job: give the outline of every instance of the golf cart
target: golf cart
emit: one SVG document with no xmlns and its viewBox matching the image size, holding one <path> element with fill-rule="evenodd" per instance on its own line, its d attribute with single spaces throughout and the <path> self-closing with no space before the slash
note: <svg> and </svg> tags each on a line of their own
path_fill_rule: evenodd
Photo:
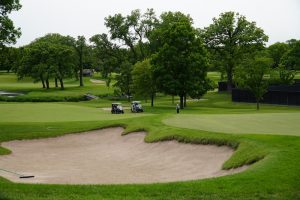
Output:
<svg viewBox="0 0 300 200">
<path fill-rule="evenodd" d="M 124 114 L 123 108 L 121 104 L 122 103 L 112 103 L 112 107 L 111 112 L 113 114 Z"/>
<path fill-rule="evenodd" d="M 131 112 L 139 113 L 137 112 L 143 112 L 143 109 L 140 101 L 132 101 L 131 106 Z"/>
</svg>

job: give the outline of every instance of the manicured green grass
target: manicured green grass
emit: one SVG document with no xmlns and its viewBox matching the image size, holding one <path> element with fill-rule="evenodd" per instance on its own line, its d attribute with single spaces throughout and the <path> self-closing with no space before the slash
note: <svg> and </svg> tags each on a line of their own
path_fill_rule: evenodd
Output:
<svg viewBox="0 0 300 200">
<path fill-rule="evenodd" d="M 50 89 L 43 89 L 41 83 L 33 83 L 29 78 L 21 79 L 23 80 L 18 80 L 16 75 L 12 73 L 6 74 L 8 73 L 0 73 L 0 90 L 22 92 L 26 94 L 20 98 L 32 99 L 43 98 L 43 99 L 48 98 L 71 97 L 77 97 L 82 96 L 87 93 L 97 95 L 110 95 L 114 92 L 112 87 L 109 88 L 104 85 L 106 84 L 100 84 L 91 82 L 90 79 L 100 79 L 100 74 L 95 74 L 94 77 L 84 77 L 84 87 L 79 87 L 79 82 L 74 79 L 67 79 L 63 82 L 65 82 L 65 89 L 61 90 L 60 88 L 55 88 L 54 80 L 50 80 Z"/>
<path fill-rule="evenodd" d="M 296 113 L 267 113 L 245 114 L 217 114 L 195 115 L 178 115 L 167 119 L 163 122 L 167 124 L 178 127 L 209 131 L 215 132 L 228 133 L 255 133 L 272 134 L 291 135 L 295 135 L 300 136 L 300 112 Z"/>
<path fill-rule="evenodd" d="M 17 199 L 33 200 L 38 199 L 48 200 L 57 199 L 85 199 L 89 200 L 108 199 L 158 199 L 162 200 L 207 199 L 217 200 L 230 199 L 244 199 L 248 200 L 257 199 L 272 199 L 283 200 L 300 199 L 300 137 L 286 135 L 298 129 L 297 121 L 300 111 L 299 107 L 292 107 L 269 105 L 262 105 L 260 111 L 256 111 L 255 105 L 246 103 L 231 103 L 229 94 L 223 93 L 210 92 L 202 98 L 207 100 L 188 102 L 188 107 L 180 112 L 180 114 L 175 114 L 175 105 L 171 103 L 171 97 L 160 95 L 156 99 L 154 108 L 149 107 L 149 103 L 143 103 L 146 111 L 145 115 L 127 113 L 123 115 L 111 115 L 108 111 L 104 111 L 102 107 L 110 107 L 111 101 L 104 99 L 86 102 L 50 103 L 0 103 L 0 142 L 14 140 L 53 137 L 71 133 L 114 126 L 122 126 L 126 128 L 125 133 L 129 133 L 138 130 L 144 130 L 148 132 L 145 142 L 154 142 L 173 139 L 181 142 L 201 144 L 227 145 L 235 149 L 234 153 L 223 165 L 224 170 L 253 163 L 246 171 L 235 175 L 199 180 L 161 184 L 119 185 L 60 185 L 38 184 L 18 184 L 10 182 L 0 177 L 0 199 L 6 200 Z M 218 122 L 213 126 L 219 128 L 226 121 L 231 123 L 227 116 L 233 117 L 240 122 L 236 133 L 224 131 L 219 132 L 198 128 L 202 125 L 198 120 L 205 116 L 211 124 L 219 117 Z M 277 118 L 288 121 L 290 127 L 281 127 L 280 132 L 278 123 L 274 123 Z M 9 154 L 9 150 L 0 147 L 0 154 Z M 254 132 L 243 132 L 251 124 Z M 273 131 L 268 135 L 263 133 L 264 127 Z M 240 124 L 246 119 L 250 120 L 249 124 Z M 55 95 L 57 90 L 53 90 L 50 95 Z M 129 106 L 128 102 L 123 101 L 124 106 Z M 84 87 L 81 92 L 89 90 Z M 167 125 L 163 122 L 172 121 Z M 182 128 L 187 123 L 188 127 Z M 297 123 L 291 123 L 291 119 Z M 271 135 L 275 133 L 283 135 Z M 179 100 L 175 98 L 175 103 Z"/>
<path fill-rule="evenodd" d="M 96 108 L 84 106 L 76 105 L 72 105 L 57 103 L 23 103 L 19 104 L 15 103 L 0 103 L 0 109 L 3 114 L 0 117 L 0 122 L 48 122 L 71 121 L 94 121 L 120 119 L 148 115 L 150 114 L 139 114 L 141 115 L 132 114 L 129 110 L 125 110 L 125 114 L 112 115 L 108 107 L 108 110 L 103 110 L 103 108 Z M 107 106 L 110 106 L 109 103 Z"/>
</svg>

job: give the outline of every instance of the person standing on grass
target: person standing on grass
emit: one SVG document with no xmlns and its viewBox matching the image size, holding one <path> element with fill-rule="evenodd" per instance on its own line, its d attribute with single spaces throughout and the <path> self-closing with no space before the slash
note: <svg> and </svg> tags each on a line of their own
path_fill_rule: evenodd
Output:
<svg viewBox="0 0 300 200">
<path fill-rule="evenodd" d="M 180 109 L 179 104 L 177 104 L 176 107 L 177 114 L 178 114 Z"/>
</svg>

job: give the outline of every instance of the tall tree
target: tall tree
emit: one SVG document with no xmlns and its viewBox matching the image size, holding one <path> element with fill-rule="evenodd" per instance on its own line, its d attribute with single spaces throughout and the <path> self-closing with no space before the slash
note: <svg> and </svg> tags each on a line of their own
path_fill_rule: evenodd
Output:
<svg viewBox="0 0 300 200">
<path fill-rule="evenodd" d="M 149 59 L 147 59 L 141 62 L 137 62 L 133 67 L 132 74 L 132 78 L 133 82 L 132 84 L 133 92 L 138 95 L 143 97 L 146 99 L 150 97 L 151 101 L 151 105 L 153 108 L 154 103 L 154 99 L 156 91 L 156 85 L 155 80 L 153 76 L 153 68 L 151 64 Z"/>
<path fill-rule="evenodd" d="M 239 63 L 243 57 L 249 53 L 253 52 L 258 49 L 262 49 L 268 40 L 268 36 L 265 35 L 263 30 L 257 27 L 255 22 L 251 22 L 247 21 L 246 17 L 233 12 L 226 12 L 220 14 L 219 18 L 213 18 L 213 23 L 201 31 L 206 43 L 207 47 L 214 51 L 215 55 L 216 53 L 222 61 L 222 66 L 226 72 L 228 85 L 228 89 L 231 90 L 232 85 L 233 81 L 233 73 L 235 68 Z"/>
<path fill-rule="evenodd" d="M 20 5 L 19 0 L 1 0 L 0 3 L 0 49 L 2 49 L 5 45 L 10 44 L 12 43 L 13 45 L 16 41 L 16 39 L 20 37 L 21 33 L 20 28 L 15 28 L 15 27 L 12 20 L 10 19 L 8 15 L 13 11 L 16 11 L 20 9 L 21 7 L 21 3 Z"/>
<path fill-rule="evenodd" d="M 158 89 L 168 94 L 180 96 L 180 107 L 184 108 L 184 100 L 188 94 L 204 93 L 199 91 L 203 88 L 201 84 L 206 84 L 207 66 L 207 53 L 201 40 L 192 25 L 192 20 L 190 17 L 178 12 L 168 12 L 162 14 L 160 22 L 153 31 L 150 37 L 150 41 L 155 44 L 157 53 L 154 54 L 152 58 L 152 63 L 154 67 L 154 77 L 157 83 Z"/>
<path fill-rule="evenodd" d="M 236 80 L 238 84 L 238 87 L 242 88 L 247 89 L 253 94 L 256 100 L 257 108 L 258 111 L 259 109 L 259 103 L 263 96 L 266 92 L 268 87 L 268 80 L 264 79 L 265 75 L 269 74 L 271 65 L 272 65 L 272 59 L 264 57 L 260 57 L 258 56 L 253 59 L 248 59 L 243 62 L 236 70 Z"/>
<path fill-rule="evenodd" d="M 84 86 L 83 81 L 83 65 L 85 57 L 86 52 L 88 47 L 87 48 L 86 40 L 84 36 L 78 36 L 76 41 L 75 42 L 74 47 L 77 54 L 78 59 L 78 63 L 79 75 L 80 86 Z"/>
<path fill-rule="evenodd" d="M 124 16 L 121 14 L 116 14 L 113 16 L 108 16 L 105 20 L 105 24 L 109 29 L 111 35 L 111 39 L 115 40 L 116 39 L 124 43 L 128 47 L 129 47 L 133 55 L 133 59 L 132 64 L 139 60 L 142 60 L 148 56 L 147 50 L 147 46 L 148 37 L 154 26 L 157 22 L 157 20 L 153 9 L 147 9 L 146 13 L 142 15 L 139 10 L 133 10 L 130 15 Z"/>
<path fill-rule="evenodd" d="M 92 47 L 94 51 L 94 54 L 96 65 L 101 66 L 100 69 L 103 78 L 107 78 L 111 72 L 115 72 L 119 71 L 120 66 L 124 60 L 124 54 L 125 52 L 118 45 L 114 44 L 111 42 L 106 34 L 99 34 L 95 35 L 90 38 L 90 42 L 92 43 Z"/>
</svg>

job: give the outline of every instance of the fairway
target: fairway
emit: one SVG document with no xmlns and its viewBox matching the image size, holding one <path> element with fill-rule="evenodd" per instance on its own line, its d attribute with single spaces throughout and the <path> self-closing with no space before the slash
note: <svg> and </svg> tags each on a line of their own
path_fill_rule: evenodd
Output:
<svg viewBox="0 0 300 200">
<path fill-rule="evenodd" d="M 177 127 L 186 128 L 209 131 L 215 132 L 230 133 L 250 133 L 267 134 L 290 135 L 295 135 L 300 136 L 300 113 L 263 113 L 259 114 L 221 114 L 195 115 L 189 114 L 177 115 L 170 118 L 164 120 L 163 122 L 168 125 Z"/>
<path fill-rule="evenodd" d="M 70 105 L 55 103 L 6 103 L 4 104 L 0 104 L 1 113 L 6 113 L 1 115 L 0 116 L 0 122 L 51 122 L 74 121 L 91 121 L 104 120 L 121 119 L 140 116 L 145 116 L 150 114 L 138 114 L 140 115 L 131 114 L 130 111 L 125 112 L 125 114 L 121 115 L 112 115 L 109 111 L 105 111 L 101 108 L 95 108 L 83 106 L 75 105 Z"/>
</svg>

